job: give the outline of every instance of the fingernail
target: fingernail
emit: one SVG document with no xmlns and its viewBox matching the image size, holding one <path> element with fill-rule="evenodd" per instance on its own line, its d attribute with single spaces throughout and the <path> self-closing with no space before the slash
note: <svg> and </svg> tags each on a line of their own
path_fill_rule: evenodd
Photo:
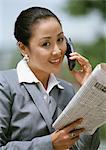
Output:
<svg viewBox="0 0 106 150">
<path fill-rule="evenodd" d="M 69 59 L 74 59 L 71 57 L 69 57 Z"/>
</svg>

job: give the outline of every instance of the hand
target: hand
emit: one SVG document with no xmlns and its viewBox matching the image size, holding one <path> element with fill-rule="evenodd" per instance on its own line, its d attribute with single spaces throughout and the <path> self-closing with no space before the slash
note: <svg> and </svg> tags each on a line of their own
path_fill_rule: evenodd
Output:
<svg viewBox="0 0 106 150">
<path fill-rule="evenodd" d="M 68 59 L 73 60 L 75 60 L 76 58 L 76 60 L 80 66 L 80 70 L 74 70 L 74 68 L 71 72 L 76 79 L 80 84 L 81 86 L 83 84 L 91 73 L 92 71 L 92 67 L 88 60 L 84 57 L 79 54 L 80 53 L 75 52 L 74 53 L 70 53 L 70 56 L 72 56 Z"/>
<path fill-rule="evenodd" d="M 82 119 L 79 119 L 75 121 L 71 123 L 71 124 L 64 128 L 51 134 L 52 143 L 54 148 L 54 150 L 64 150 L 72 147 L 73 143 L 74 145 L 75 143 L 79 138 L 80 134 L 85 130 L 84 128 L 76 129 L 76 128 L 80 123 L 81 125 Z"/>
</svg>

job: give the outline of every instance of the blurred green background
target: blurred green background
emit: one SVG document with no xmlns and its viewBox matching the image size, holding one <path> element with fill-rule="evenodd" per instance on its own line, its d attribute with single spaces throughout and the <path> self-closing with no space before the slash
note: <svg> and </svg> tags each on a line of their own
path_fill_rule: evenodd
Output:
<svg viewBox="0 0 106 150">
<path fill-rule="evenodd" d="M 98 64 L 104 62 L 106 63 L 106 32 L 104 27 L 101 27 L 102 32 L 97 32 L 97 34 L 96 39 L 91 42 L 83 42 L 76 40 L 78 41 L 74 41 L 74 46 L 77 52 L 78 52 L 87 58 L 91 63 L 93 67 L 93 68 Z M 63 7 L 62 5 L 62 10 L 69 15 L 79 19 L 79 17 L 83 16 L 87 17 L 88 15 L 89 14 L 93 12 L 97 12 L 97 14 L 99 14 L 104 25 L 105 23 L 106 25 L 106 0 L 66 0 L 66 2 Z M 21 56 L 19 52 L 18 47 L 15 47 L 15 49 L 13 48 L 11 55 L 11 59 L 6 64 L 5 62 L 5 66 L 1 63 L 0 67 L 2 68 L 0 69 L 11 68 L 17 67 L 16 66 L 17 62 L 21 59 Z M 79 86 L 76 82 L 72 76 L 70 78 L 70 74 L 67 68 L 68 68 L 67 63 L 68 62 L 64 61 L 61 71 L 61 73 L 57 76 L 59 76 L 68 81 L 73 83 L 75 85 L 76 89 L 76 92 L 79 88 Z M 100 129 L 100 137 L 103 142 L 106 143 L 106 125 L 103 125 Z M 2 46 L 0 49 L 0 59 L 1 61 L 3 57 L 4 53 L 4 50 Z M 83 27 L 82 29 L 78 29 L 83 31 Z M 6 62 L 6 60 L 3 60 L 4 61 Z M 70 33 L 69 33 L 70 35 L 72 34 Z M 87 28 L 86 30 L 88 30 Z M 88 34 L 90 34 L 89 32 Z M 88 36 L 87 34 L 86 36 Z M 70 26 L 69 27 L 70 29 Z"/>
<path fill-rule="evenodd" d="M 102 28 L 103 32 L 97 33 L 97 35 L 94 41 L 88 44 L 82 43 L 74 43 L 75 47 L 79 53 L 81 53 L 83 56 L 88 57 L 88 58 L 91 63 L 93 67 L 93 68 L 98 64 L 104 62 L 106 63 L 106 31 L 103 29 Z M 82 16 L 85 15 L 85 16 L 90 13 L 94 11 L 98 11 L 101 17 L 101 19 L 104 23 L 106 20 L 106 1 L 104 0 L 72 0 L 68 0 L 67 3 L 67 4 L 64 9 L 68 13 L 71 15 L 74 15 L 76 17 Z M 101 138 L 105 143 L 106 141 L 106 125 L 105 125 L 100 128 L 100 134 Z"/>
</svg>

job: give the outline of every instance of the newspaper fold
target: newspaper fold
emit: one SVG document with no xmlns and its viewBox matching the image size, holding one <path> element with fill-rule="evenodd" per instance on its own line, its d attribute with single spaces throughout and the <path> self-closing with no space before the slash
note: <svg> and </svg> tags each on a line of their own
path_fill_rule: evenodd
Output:
<svg viewBox="0 0 106 150">
<path fill-rule="evenodd" d="M 60 115 L 53 124 L 53 129 L 54 127 L 57 131 L 58 130 L 62 128 L 79 118 L 83 118 L 83 121 L 79 127 L 83 127 L 87 130 L 85 132 L 92 135 L 98 127 L 99 127 L 105 123 L 106 123 L 106 63 L 102 63 L 97 65 L 89 77 L 86 81 L 81 87 Z"/>
</svg>

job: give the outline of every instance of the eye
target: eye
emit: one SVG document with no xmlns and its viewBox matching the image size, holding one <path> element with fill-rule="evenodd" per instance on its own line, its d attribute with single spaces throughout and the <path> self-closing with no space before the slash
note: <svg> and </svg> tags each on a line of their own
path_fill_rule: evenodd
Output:
<svg viewBox="0 0 106 150">
<path fill-rule="evenodd" d="M 57 42 L 62 43 L 64 40 L 64 38 L 62 37 L 60 38 L 58 38 Z"/>
<path fill-rule="evenodd" d="M 46 42 L 41 45 L 44 47 L 49 47 L 50 46 L 50 42 Z"/>
</svg>

